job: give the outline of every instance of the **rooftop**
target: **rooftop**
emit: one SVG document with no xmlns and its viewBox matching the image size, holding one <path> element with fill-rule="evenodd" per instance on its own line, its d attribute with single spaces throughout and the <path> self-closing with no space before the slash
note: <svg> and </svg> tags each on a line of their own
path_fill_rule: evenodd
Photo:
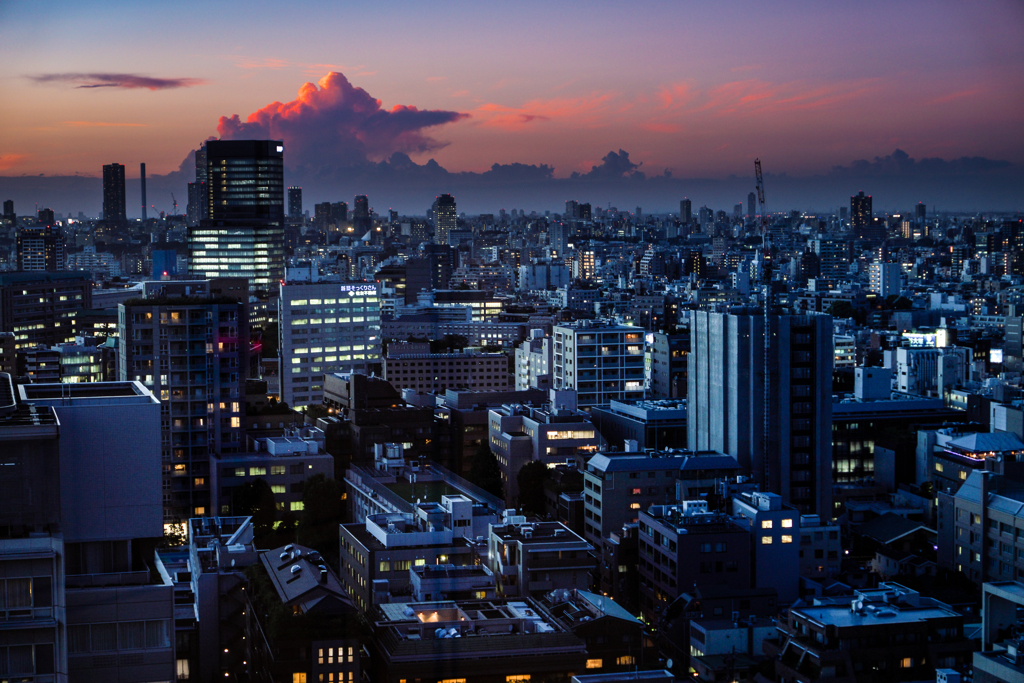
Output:
<svg viewBox="0 0 1024 683">
<path fill-rule="evenodd" d="M 91 399 L 104 399 L 129 398 L 136 399 L 128 403 L 143 403 L 158 402 L 153 393 L 138 381 L 130 382 L 95 382 L 70 384 L 66 383 L 24 384 L 19 386 L 20 397 L 24 402 L 57 400 L 72 401 L 80 405 Z M 111 403 L 105 400 L 101 403 Z"/>
</svg>

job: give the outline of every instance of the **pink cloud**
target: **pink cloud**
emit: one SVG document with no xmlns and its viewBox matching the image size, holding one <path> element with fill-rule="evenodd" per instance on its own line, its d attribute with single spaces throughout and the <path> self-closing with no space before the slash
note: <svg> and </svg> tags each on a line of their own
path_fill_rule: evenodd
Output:
<svg viewBox="0 0 1024 683">
<path fill-rule="evenodd" d="M 61 83 L 70 85 L 80 89 L 107 88 L 160 90 L 193 87 L 207 83 L 204 79 L 196 78 L 162 78 L 150 77 L 137 74 L 97 73 L 58 73 L 32 76 L 28 77 L 38 83 Z"/>
<path fill-rule="evenodd" d="M 297 98 L 287 103 L 274 102 L 249 115 L 244 122 L 236 115 L 219 118 L 218 131 L 222 139 L 240 139 L 251 138 L 280 139 L 285 142 L 289 157 L 313 165 L 341 165 L 375 157 L 380 158 L 396 152 L 421 153 L 440 148 L 445 145 L 426 134 L 425 129 L 468 118 L 468 114 L 453 111 L 421 110 L 413 106 L 397 105 L 388 110 L 361 88 L 354 87 L 342 73 L 330 72 L 316 84 L 307 82 L 299 90 Z"/>
</svg>

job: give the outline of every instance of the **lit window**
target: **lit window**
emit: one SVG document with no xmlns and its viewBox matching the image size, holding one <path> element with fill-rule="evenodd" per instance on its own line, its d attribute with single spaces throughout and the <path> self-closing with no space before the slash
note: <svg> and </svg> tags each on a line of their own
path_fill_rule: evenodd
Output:
<svg viewBox="0 0 1024 683">
<path fill-rule="evenodd" d="M 286 489 L 284 485 L 271 485 L 272 493 L 277 494 L 282 494 L 286 493 Z"/>
<path fill-rule="evenodd" d="M 304 505 L 302 501 L 294 501 L 290 503 L 290 511 L 301 511 L 304 509 Z"/>
<path fill-rule="evenodd" d="M 761 541 L 762 545 L 768 545 L 773 543 L 773 538 L 770 536 L 762 536 Z"/>
<path fill-rule="evenodd" d="M 305 672 L 300 672 L 298 673 L 293 673 L 292 678 L 292 683 L 307 683 L 307 676 Z"/>
<path fill-rule="evenodd" d="M 506 683 L 525 683 L 531 680 L 531 675 L 526 674 L 524 675 L 510 675 L 506 676 Z"/>
<path fill-rule="evenodd" d="M 421 558 L 414 560 L 414 566 L 418 566 L 417 567 L 426 565 L 426 560 L 422 558 Z"/>
<path fill-rule="evenodd" d="M 637 510 L 639 510 L 641 507 L 640 503 L 631 503 L 630 505 L 630 509 Z"/>
<path fill-rule="evenodd" d="M 781 542 L 784 544 L 792 543 L 794 538 L 790 535 L 783 535 L 781 538 Z"/>
<path fill-rule="evenodd" d="M 900 665 L 901 668 L 913 668 L 913 659 L 910 657 L 901 658 Z"/>
<path fill-rule="evenodd" d="M 195 512 L 196 517 L 197 516 L 201 516 L 205 515 L 205 507 L 201 506 L 194 508 Z"/>
<path fill-rule="evenodd" d="M 616 658 L 616 665 L 631 665 L 635 664 L 635 656 L 627 655 Z"/>
<path fill-rule="evenodd" d="M 603 659 L 588 659 L 586 662 L 586 669 L 598 669 L 603 667 Z"/>
<path fill-rule="evenodd" d="M 763 520 L 761 524 L 761 528 L 764 529 L 769 529 L 773 528 L 773 521 L 771 520 Z"/>
<path fill-rule="evenodd" d="M 793 520 L 791 519 L 784 519 L 781 524 L 782 528 L 792 528 L 793 524 Z"/>
</svg>

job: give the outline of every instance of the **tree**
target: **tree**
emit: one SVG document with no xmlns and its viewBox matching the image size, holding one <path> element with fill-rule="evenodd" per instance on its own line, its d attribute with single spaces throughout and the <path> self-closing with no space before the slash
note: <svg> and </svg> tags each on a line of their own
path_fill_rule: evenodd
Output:
<svg viewBox="0 0 1024 683">
<path fill-rule="evenodd" d="M 486 443 L 482 443 L 480 447 L 470 462 L 470 468 L 468 474 L 469 481 L 489 493 L 499 498 L 504 496 L 500 467 L 495 457 Z"/>
<path fill-rule="evenodd" d="M 331 560 L 332 564 L 338 560 L 339 545 L 338 526 L 343 520 L 342 488 L 338 481 L 318 473 L 304 482 L 302 497 L 303 509 L 298 521 L 297 532 L 298 542 L 320 552 L 322 556 Z"/>
<path fill-rule="evenodd" d="M 547 477 L 548 469 L 542 461 L 531 461 L 522 467 L 517 474 L 517 481 L 519 492 L 518 501 L 520 509 L 524 514 L 529 513 L 538 516 L 545 515 L 546 501 L 544 490 L 544 482 Z"/>
<path fill-rule="evenodd" d="M 276 505 L 273 492 L 269 484 L 262 477 L 235 488 L 232 492 L 232 508 L 235 515 L 252 517 L 254 537 L 262 538 L 271 533 L 277 516 Z"/>
</svg>

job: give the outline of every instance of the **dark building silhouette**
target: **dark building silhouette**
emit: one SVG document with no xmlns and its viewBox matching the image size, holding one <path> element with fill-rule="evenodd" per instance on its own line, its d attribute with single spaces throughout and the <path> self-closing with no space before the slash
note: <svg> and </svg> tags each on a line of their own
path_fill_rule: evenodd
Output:
<svg viewBox="0 0 1024 683">
<path fill-rule="evenodd" d="M 53 210 L 49 208 L 39 209 L 37 216 L 37 224 L 45 226 L 53 225 L 55 222 L 55 215 Z"/>
<path fill-rule="evenodd" d="M 679 218 L 681 223 L 687 224 L 692 221 L 692 202 L 688 199 L 684 199 L 680 201 L 680 214 Z"/>
<path fill-rule="evenodd" d="M 301 221 L 303 216 L 302 197 L 302 187 L 289 187 L 287 192 L 288 196 L 288 218 L 292 221 Z"/>
<path fill-rule="evenodd" d="M 141 194 L 141 209 L 142 211 L 141 215 L 143 221 L 147 220 L 147 206 L 146 183 L 146 167 L 145 163 L 140 163 L 140 170 Z"/>
<path fill-rule="evenodd" d="M 861 192 L 850 198 L 850 211 L 851 231 L 856 237 L 864 239 L 873 239 L 873 231 L 872 218 L 873 213 L 872 206 L 872 197 Z"/>
<path fill-rule="evenodd" d="M 125 167 L 117 162 L 103 166 L 103 220 L 110 222 L 126 222 L 125 172 Z"/>
<path fill-rule="evenodd" d="M 747 213 L 748 217 L 753 217 L 757 214 L 756 207 L 756 194 L 753 192 L 749 192 L 747 198 Z"/>
<path fill-rule="evenodd" d="M 205 145 L 206 172 L 205 176 L 208 217 L 200 221 L 200 225 L 189 229 L 189 274 L 195 278 L 246 277 L 254 290 L 267 291 L 275 289 L 283 278 L 285 253 L 283 159 L 283 142 L 270 140 L 210 140 Z M 197 167 L 197 184 L 201 181 Z"/>
<path fill-rule="evenodd" d="M 355 230 L 360 237 L 372 228 L 368 203 L 368 199 L 366 195 L 357 195 L 355 198 L 352 218 Z"/>
<path fill-rule="evenodd" d="M 437 243 L 443 245 L 450 245 L 450 233 L 456 229 L 457 210 L 455 199 L 449 194 L 441 194 L 435 203 L 435 238 Z"/>
<path fill-rule="evenodd" d="M 348 204 L 345 202 L 338 202 L 330 204 L 330 215 L 332 220 L 336 225 L 340 225 L 348 220 Z"/>
<path fill-rule="evenodd" d="M 12 223 L 16 221 L 16 215 L 14 211 L 14 204 L 13 200 L 5 200 L 3 204 L 3 219 Z"/>
<path fill-rule="evenodd" d="M 924 222 L 926 218 L 926 204 L 919 202 L 915 208 L 915 217 L 918 222 Z"/>
<path fill-rule="evenodd" d="M 92 282 L 87 272 L 33 272 L 0 274 L 0 331 L 15 333 L 17 349 L 40 344 L 50 346 L 74 340 L 76 315 L 80 310 L 92 308 Z"/>
</svg>

